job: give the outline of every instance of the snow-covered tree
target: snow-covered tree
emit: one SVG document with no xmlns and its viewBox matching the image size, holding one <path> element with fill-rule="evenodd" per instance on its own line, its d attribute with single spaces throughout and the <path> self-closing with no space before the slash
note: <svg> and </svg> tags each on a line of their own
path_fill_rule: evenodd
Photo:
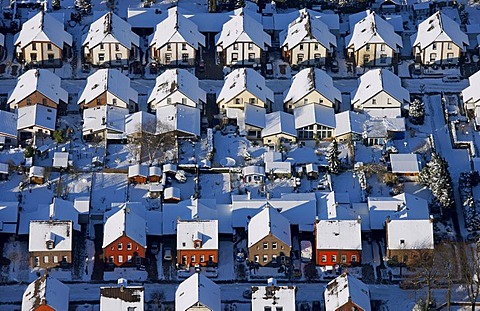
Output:
<svg viewBox="0 0 480 311">
<path fill-rule="evenodd" d="M 338 144 L 336 140 L 333 140 L 332 142 L 327 149 L 326 158 L 327 160 L 330 173 L 334 174 L 338 174 L 340 170 L 340 165 L 341 165 L 339 157 L 340 153 L 338 150 Z"/>
<path fill-rule="evenodd" d="M 414 124 L 420 125 L 424 123 L 425 111 L 425 107 L 424 103 L 420 100 L 419 99 L 415 99 L 410 105 L 409 110 L 409 115 L 410 121 Z"/>
<path fill-rule="evenodd" d="M 92 7 L 91 0 L 75 0 L 75 8 L 82 13 L 86 14 L 90 14 L 91 12 Z"/>
<path fill-rule="evenodd" d="M 420 173 L 419 180 L 420 182 L 431 189 L 433 195 L 436 200 L 440 205 L 443 210 L 448 209 L 454 204 L 454 200 L 452 184 L 452 180 L 448 169 L 448 165 L 446 161 L 442 158 L 435 152 L 433 152 L 431 160 L 425 166 Z"/>
</svg>

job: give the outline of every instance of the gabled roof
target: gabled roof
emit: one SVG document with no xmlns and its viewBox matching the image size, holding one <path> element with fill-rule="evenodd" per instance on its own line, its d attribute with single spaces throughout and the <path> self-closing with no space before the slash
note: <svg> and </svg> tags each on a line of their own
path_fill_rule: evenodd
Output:
<svg viewBox="0 0 480 311">
<path fill-rule="evenodd" d="M 401 103 L 409 102 L 410 98 L 410 94 L 401 84 L 401 79 L 392 72 L 385 69 L 371 69 L 358 78 L 358 88 L 351 93 L 352 104 L 359 102 L 362 104 L 382 91 L 387 93 Z M 385 102 L 380 104 L 386 104 Z"/>
<path fill-rule="evenodd" d="M 174 105 L 170 105 L 164 106 L 157 108 L 156 113 L 158 125 L 157 130 L 157 134 L 162 134 L 167 133 L 173 131 L 178 131 L 182 133 L 196 136 L 200 136 L 200 110 L 196 108 L 179 104 Z"/>
<path fill-rule="evenodd" d="M 459 24 L 440 11 L 437 12 L 419 24 L 417 33 L 411 36 L 412 47 L 418 46 L 421 50 L 435 42 L 440 42 L 451 41 L 463 50 L 465 46 L 469 45 L 468 37 L 460 28 Z"/>
<path fill-rule="evenodd" d="M 69 287 L 58 280 L 46 274 L 45 274 L 28 285 L 23 295 L 22 302 L 22 310 L 29 311 L 35 310 L 43 304 L 45 304 L 51 307 L 55 310 L 69 310 Z"/>
<path fill-rule="evenodd" d="M 15 113 L 9 112 L 2 110 L 0 110 L 0 120 L 3 120 L 0 124 L 0 136 L 6 136 L 12 138 L 17 138 L 17 114 Z"/>
<path fill-rule="evenodd" d="M 218 231 L 218 220 L 177 220 L 177 250 L 195 250 L 194 241 L 201 240 L 201 249 L 206 250 L 218 250 L 219 246 Z"/>
<path fill-rule="evenodd" d="M 138 112 L 131 114 L 126 115 L 125 120 L 125 131 L 126 135 L 133 135 L 139 133 L 146 133 L 155 134 L 157 126 L 156 121 L 156 115 L 143 111 L 138 111 Z"/>
<path fill-rule="evenodd" d="M 36 252 L 43 251 L 41 252 L 60 251 L 72 251 L 73 233 L 72 221 L 30 221 L 29 236 L 29 252 Z M 53 242 L 53 249 L 48 249 L 46 244 L 47 240 Z"/>
<path fill-rule="evenodd" d="M 265 127 L 262 131 L 261 136 L 265 137 L 282 133 L 282 134 L 286 134 L 291 136 L 296 137 L 295 120 L 293 115 L 282 111 L 277 111 L 265 115 L 266 123 Z"/>
<path fill-rule="evenodd" d="M 266 86 L 264 77 L 253 69 L 249 68 L 238 68 L 229 73 L 225 78 L 222 88 L 217 96 L 217 103 L 221 101 L 228 102 L 245 90 L 249 92 L 265 103 L 269 100 L 274 103 L 274 95 L 272 90 Z"/>
<path fill-rule="evenodd" d="M 386 227 L 388 231 L 386 244 L 388 249 L 434 249 L 433 219 L 406 219 L 398 218 L 387 221 Z"/>
<path fill-rule="evenodd" d="M 318 124 L 322 125 L 326 127 L 336 129 L 336 124 L 335 113 L 333 108 L 328 107 L 318 104 L 312 104 L 314 103 L 294 108 L 295 128 L 300 129 L 310 125 Z"/>
<path fill-rule="evenodd" d="M 364 128 L 363 126 L 367 119 L 367 115 L 356 112 L 350 111 L 345 111 L 335 115 L 336 124 L 335 133 L 335 138 L 349 133 L 353 133 L 361 135 L 363 132 Z"/>
<path fill-rule="evenodd" d="M 39 92 L 57 104 L 61 101 L 68 103 L 68 92 L 61 87 L 61 79 L 54 73 L 46 69 L 30 69 L 18 78 L 16 86 L 10 94 L 7 103 L 10 105 L 18 103 L 36 91 Z M 31 104 L 36 104 L 35 102 Z"/>
<path fill-rule="evenodd" d="M 319 220 L 316 224 L 316 250 L 362 250 L 361 231 L 361 219 L 356 220 Z"/>
<path fill-rule="evenodd" d="M 178 7 L 169 9 L 167 18 L 158 24 L 154 33 L 151 37 L 150 46 L 156 45 L 155 49 L 163 46 L 167 43 L 186 43 L 196 49 L 198 49 L 198 45 L 205 46 L 205 37 L 198 31 L 198 27 L 194 22 L 178 12 Z"/>
<path fill-rule="evenodd" d="M 98 106 L 98 107 L 86 109 L 83 112 L 83 118 L 84 122 L 83 127 L 83 134 L 85 135 L 97 133 L 97 132 L 106 130 L 118 133 L 123 135 L 125 130 L 125 119 L 128 114 L 128 109 L 114 106 Z"/>
<path fill-rule="evenodd" d="M 341 92 L 333 85 L 333 79 L 323 70 L 316 68 L 305 68 L 296 74 L 292 79 L 292 83 L 289 89 L 284 94 L 284 102 L 292 101 L 294 104 L 313 91 L 316 91 L 333 103 L 336 101 L 341 102 L 342 100 Z"/>
<path fill-rule="evenodd" d="M 89 103 L 100 95 L 107 91 L 114 95 L 128 105 L 130 101 L 138 103 L 138 93 L 134 89 L 130 87 L 130 79 L 117 69 L 99 69 L 87 78 L 87 83 L 78 100 L 78 104 L 81 104 L 82 102 Z"/>
<path fill-rule="evenodd" d="M 112 12 L 107 12 L 91 24 L 88 32 L 85 36 L 83 40 L 82 46 L 86 46 L 89 50 L 102 43 L 119 43 L 129 49 L 131 49 L 132 45 L 139 47 L 139 36 L 132 32 L 130 24 Z"/>
<path fill-rule="evenodd" d="M 419 173 L 421 167 L 421 163 L 419 158 L 417 154 L 390 154 L 390 158 L 391 168 L 392 173 Z"/>
<path fill-rule="evenodd" d="M 21 130 L 35 126 L 54 131 L 56 123 L 56 109 L 48 107 L 41 105 L 35 105 L 29 106 L 22 107 L 18 109 L 17 130 Z"/>
<path fill-rule="evenodd" d="M 0 202 L 0 232 L 7 233 L 16 234 L 18 221 L 18 208 L 19 204 L 17 200 L 17 202 Z"/>
<path fill-rule="evenodd" d="M 14 45 L 23 48 L 32 42 L 50 42 L 61 49 L 63 49 L 64 43 L 70 46 L 72 46 L 73 37 L 64 30 L 64 25 L 55 18 L 49 14 L 41 11 L 23 24 L 20 32 L 15 35 L 14 41 Z"/>
<path fill-rule="evenodd" d="M 287 245 L 291 246 L 292 244 L 291 238 L 290 223 L 287 218 L 286 218 L 279 213 L 276 208 L 271 207 L 267 205 L 262 211 L 252 217 L 248 225 L 248 247 L 252 246 L 259 241 L 267 236 L 271 233 L 275 237 Z"/>
<path fill-rule="evenodd" d="M 310 15 L 306 9 L 300 11 L 300 16 L 295 20 L 289 24 L 288 28 L 280 33 L 280 46 L 292 49 L 304 40 L 316 40 L 329 51 L 332 46 L 336 48 L 336 38 L 330 31 L 327 25 L 321 21 L 321 20 Z"/>
<path fill-rule="evenodd" d="M 344 273 L 327 284 L 324 294 L 326 311 L 333 311 L 345 305 L 350 300 L 364 311 L 371 311 L 370 298 L 370 294 L 367 285 L 347 273 Z"/>
<path fill-rule="evenodd" d="M 150 92 L 147 102 L 148 103 L 153 106 L 157 106 L 163 100 L 176 91 L 178 91 L 197 104 L 201 101 L 206 103 L 206 93 L 203 89 L 199 87 L 199 83 L 198 78 L 187 70 L 178 68 L 174 69 L 168 69 L 156 78 L 155 86 L 153 88 Z"/>
<path fill-rule="evenodd" d="M 61 168 L 67 168 L 68 166 L 69 156 L 69 152 L 55 152 L 54 155 L 53 159 L 53 163 L 52 167 Z"/>
<path fill-rule="evenodd" d="M 201 273 L 195 273 L 180 284 L 179 285 L 175 293 L 175 310 L 180 311 L 184 311 L 188 310 L 197 303 L 211 310 L 221 310 L 221 302 L 220 287 Z"/>
<path fill-rule="evenodd" d="M 477 71 L 476 73 L 469 77 L 469 86 L 462 90 L 462 94 L 463 100 L 465 103 L 469 102 L 473 103 L 477 103 L 480 99 L 480 71 Z"/>
<path fill-rule="evenodd" d="M 236 42 L 251 42 L 253 43 L 262 49 L 266 49 L 267 46 L 271 46 L 271 39 L 269 35 L 263 31 L 263 25 L 248 14 L 245 14 L 242 9 L 239 14 L 231 17 L 230 20 L 223 24 L 222 30 L 215 38 L 216 46 L 225 49 Z"/>
<path fill-rule="evenodd" d="M 399 48 L 403 47 L 402 38 L 397 34 L 396 34 L 392 25 L 383 19 L 374 12 L 370 12 L 367 16 L 356 24 L 352 34 L 345 38 L 347 48 L 352 48 L 357 51 L 367 44 L 379 43 L 383 43 L 387 45 L 395 51 Z"/>
<path fill-rule="evenodd" d="M 116 213 L 106 219 L 104 227 L 104 231 L 103 244 L 102 248 L 106 247 L 115 241 L 120 237 L 124 235 L 128 237 L 143 247 L 146 247 L 146 223 L 145 219 L 129 209 L 126 204 L 116 212 Z"/>
<path fill-rule="evenodd" d="M 266 109 L 258 106 L 249 104 L 245 104 L 244 115 L 244 123 L 247 125 L 254 126 L 262 129 L 265 127 L 265 123 Z"/>
<path fill-rule="evenodd" d="M 146 178 L 149 174 L 149 170 L 148 166 L 139 164 L 135 164 L 128 167 L 128 177 L 134 177 L 139 176 L 144 177 Z"/>
</svg>

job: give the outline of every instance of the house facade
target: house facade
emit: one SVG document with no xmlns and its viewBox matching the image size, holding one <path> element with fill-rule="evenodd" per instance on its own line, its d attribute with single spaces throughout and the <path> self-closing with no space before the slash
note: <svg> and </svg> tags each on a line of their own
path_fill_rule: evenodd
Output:
<svg viewBox="0 0 480 311">
<path fill-rule="evenodd" d="M 264 145 L 273 147 L 274 146 L 279 146 L 284 143 L 292 143 L 296 142 L 297 138 L 297 133 L 295 127 L 295 119 L 293 115 L 285 112 L 280 111 L 276 111 L 265 115 L 265 127 L 262 131 L 261 135 Z"/>
<path fill-rule="evenodd" d="M 469 119 L 474 121 L 475 126 L 476 130 L 480 130 L 480 72 L 478 72 L 469 77 L 469 86 L 464 89 L 461 94 L 463 99 L 464 107 L 466 114 Z"/>
<path fill-rule="evenodd" d="M 183 266 L 189 267 L 194 266 L 216 266 L 218 263 L 218 220 L 195 220 L 187 221 L 177 220 L 177 264 Z"/>
<path fill-rule="evenodd" d="M 327 140 L 333 137 L 335 132 L 336 124 L 334 109 L 324 106 L 316 104 L 308 104 L 294 109 L 295 126 L 298 140 L 306 142 L 310 141 L 314 142 L 317 140 Z"/>
</svg>

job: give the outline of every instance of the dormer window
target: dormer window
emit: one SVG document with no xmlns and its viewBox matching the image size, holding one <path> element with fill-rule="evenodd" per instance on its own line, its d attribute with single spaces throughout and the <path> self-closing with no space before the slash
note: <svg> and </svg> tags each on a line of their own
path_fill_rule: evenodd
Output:
<svg viewBox="0 0 480 311">
<path fill-rule="evenodd" d="M 194 248 L 201 248 L 202 244 L 201 241 L 194 241 Z"/>
</svg>

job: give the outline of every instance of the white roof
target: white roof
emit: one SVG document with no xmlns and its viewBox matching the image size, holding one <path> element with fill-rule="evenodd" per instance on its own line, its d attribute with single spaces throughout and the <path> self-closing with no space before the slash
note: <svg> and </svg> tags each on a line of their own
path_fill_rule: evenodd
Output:
<svg viewBox="0 0 480 311">
<path fill-rule="evenodd" d="M 348 48 L 352 48 L 357 51 L 367 44 L 379 43 L 383 43 L 387 45 L 395 51 L 399 48 L 403 47 L 402 38 L 397 34 L 396 34 L 392 25 L 383 19 L 374 12 L 370 12 L 366 17 L 357 23 L 356 23 L 352 34 L 346 37 L 345 40 L 349 43 L 345 44 Z"/>
<path fill-rule="evenodd" d="M 283 13 L 273 14 L 273 16 L 262 16 L 262 21 L 264 25 L 264 29 L 281 31 L 288 28 L 288 25 L 295 20 L 301 15 L 304 10 L 298 10 L 288 13 Z M 327 14 L 308 9 L 306 9 L 310 16 L 320 20 L 327 25 L 330 30 L 335 31 L 339 31 L 340 27 L 339 18 L 338 14 Z"/>
<path fill-rule="evenodd" d="M 371 69 L 358 78 L 358 88 L 352 92 L 351 96 L 352 100 L 352 104 L 359 102 L 362 104 L 382 91 L 387 93 L 401 103 L 408 102 L 410 101 L 410 94 L 401 84 L 401 79 L 392 72 L 385 69 Z M 384 105 L 387 103 L 378 103 Z"/>
<path fill-rule="evenodd" d="M 3 47 L 5 46 L 5 36 L 2 34 L 0 34 L 0 46 Z"/>
<path fill-rule="evenodd" d="M 334 86 L 332 78 L 324 71 L 317 68 L 306 68 L 298 72 L 292 79 L 291 87 L 285 92 L 284 98 L 284 102 L 292 101 L 294 104 L 313 91 L 315 91 L 319 93 L 334 104 L 336 101 L 341 102 L 342 100 L 341 92 Z"/>
<path fill-rule="evenodd" d="M 118 133 L 123 134 L 125 131 L 125 119 L 129 112 L 128 109 L 112 106 L 98 106 L 98 107 L 86 109 L 83 112 L 83 118 L 84 122 L 83 127 L 83 134 L 87 135 L 91 133 L 96 133 L 100 131 L 107 130 Z"/>
<path fill-rule="evenodd" d="M 0 124 L 0 136 L 7 136 L 11 138 L 16 138 L 17 136 L 17 114 L 15 113 L 9 112 L 2 110 L 0 110 L 0 120 L 3 120 Z"/>
<path fill-rule="evenodd" d="M 11 233 L 15 234 L 17 229 L 18 217 L 18 208 L 19 202 L 0 202 L 0 232 L 5 233 Z"/>
<path fill-rule="evenodd" d="M 67 168 L 68 167 L 69 153 L 67 152 L 56 152 L 54 153 L 53 162 L 53 167 L 63 168 Z"/>
<path fill-rule="evenodd" d="M 76 197 L 74 201 L 74 207 L 79 213 L 80 214 L 88 214 L 90 209 L 90 197 Z"/>
<path fill-rule="evenodd" d="M 256 97 L 265 103 L 268 101 L 274 102 L 274 96 L 273 91 L 266 86 L 265 79 L 261 74 L 250 68 L 238 68 L 229 73 L 225 78 L 224 83 L 217 97 L 217 103 L 221 101 L 228 102 L 245 90 L 249 92 Z"/>
<path fill-rule="evenodd" d="M 198 49 L 198 45 L 205 46 L 205 37 L 198 31 L 198 27 L 194 22 L 178 12 L 177 6 L 168 10 L 168 17 L 164 20 L 157 24 L 156 29 L 150 41 L 150 46 L 156 45 L 155 49 L 163 46 L 167 43 L 186 43 L 196 49 Z"/>
<path fill-rule="evenodd" d="M 38 166 L 31 166 L 29 170 L 29 177 L 44 177 L 45 169 L 44 167 Z"/>
<path fill-rule="evenodd" d="M 35 126 L 54 131 L 56 123 L 56 109 L 48 107 L 41 105 L 34 105 L 32 106 L 25 106 L 18 109 L 17 130 L 21 130 Z"/>
<path fill-rule="evenodd" d="M 6 163 L 1 163 L 0 161 L 0 173 L 3 174 L 8 174 L 9 172 L 9 165 Z"/>
<path fill-rule="evenodd" d="M 23 24 L 20 32 L 15 35 L 14 45 L 23 48 L 32 42 L 50 42 L 63 50 L 64 43 L 72 47 L 72 36 L 64 30 L 64 25 L 50 14 L 40 11 L 40 12 L 28 20 Z"/>
<path fill-rule="evenodd" d="M 144 225 L 146 235 L 153 236 L 160 236 L 162 233 L 162 224 L 161 220 L 163 215 L 161 211 L 157 210 L 147 210 L 145 206 L 142 202 L 112 202 L 110 210 L 105 212 L 104 219 L 108 219 L 115 214 L 119 212 L 122 213 L 122 210 L 125 209 L 137 215 L 137 217 L 132 217 L 132 222 L 136 219 L 140 219 L 141 224 L 139 224 L 137 228 L 141 233 Z"/>
<path fill-rule="evenodd" d="M 231 16 L 230 20 L 223 24 L 222 30 L 215 38 L 216 46 L 219 46 L 224 49 L 236 42 L 252 42 L 263 50 L 267 48 L 267 46 L 271 46 L 271 38 L 265 31 L 264 33 L 262 24 L 250 16 L 250 14 L 245 14 L 242 9 L 239 15 Z"/>
<path fill-rule="evenodd" d="M 345 111 L 335 115 L 336 124 L 335 133 L 336 137 L 344 135 L 349 133 L 362 134 L 363 132 L 363 123 L 367 120 L 367 116 L 363 114 L 357 112 L 349 111 Z"/>
<path fill-rule="evenodd" d="M 86 85 L 79 97 L 78 104 L 83 102 L 88 103 L 95 99 L 106 91 L 110 93 L 128 105 L 132 101 L 138 104 L 138 93 L 134 89 L 130 87 L 130 79 L 117 69 L 99 69 L 88 77 Z M 111 102 L 106 104 L 112 104 Z"/>
<path fill-rule="evenodd" d="M 179 220 L 177 223 L 177 250 L 195 250 L 194 241 L 201 241 L 201 249 L 206 250 L 218 250 L 219 245 L 218 232 L 218 220 Z"/>
<path fill-rule="evenodd" d="M 157 121 L 159 125 L 157 129 L 157 133 L 161 134 L 166 133 L 173 131 L 178 131 L 189 135 L 200 136 L 200 110 L 196 108 L 179 104 L 174 105 L 170 105 L 159 107 L 156 111 Z"/>
<path fill-rule="evenodd" d="M 295 126 L 296 129 L 300 129 L 310 125 L 319 124 L 329 128 L 336 129 L 336 121 L 334 109 L 323 105 L 317 104 L 310 104 L 294 108 Z"/>
<path fill-rule="evenodd" d="M 265 128 L 265 122 L 266 110 L 265 108 L 254 105 L 249 104 L 245 104 L 244 115 L 244 121 L 246 125 L 254 126 L 262 129 Z"/>
<path fill-rule="evenodd" d="M 157 105 L 170 95 L 176 91 L 181 93 L 188 98 L 197 104 L 201 101 L 206 103 L 206 93 L 203 89 L 199 87 L 199 83 L 198 78 L 187 70 L 178 68 L 173 69 L 168 69 L 156 78 L 155 86 L 153 88 L 150 92 L 147 102 L 153 107 L 157 107 Z"/>
<path fill-rule="evenodd" d="M 84 38 L 82 45 L 90 49 L 92 49 L 101 43 L 119 43 L 128 49 L 132 49 L 132 45 L 139 47 L 139 36 L 132 32 L 130 24 L 112 12 L 107 12 L 91 24 L 88 32 Z"/>
<path fill-rule="evenodd" d="M 260 175 L 265 176 L 265 169 L 263 166 L 253 165 L 249 165 L 251 166 L 246 166 L 242 168 L 242 174 L 243 176 L 254 175 Z"/>
<path fill-rule="evenodd" d="M 162 168 L 157 166 L 150 166 L 149 169 L 149 173 L 148 171 L 149 176 L 162 176 Z"/>
<path fill-rule="evenodd" d="M 267 173 L 280 174 L 290 174 L 291 172 L 291 162 L 286 162 L 274 161 L 272 162 L 265 162 L 265 170 Z"/>
<path fill-rule="evenodd" d="M 118 280 L 118 285 L 114 286 L 106 287 L 100 287 L 100 311 L 117 310 L 129 310 L 130 306 L 134 310 L 144 310 L 144 286 L 122 286 L 121 282 L 122 278 Z"/>
<path fill-rule="evenodd" d="M 39 92 L 57 104 L 61 101 L 68 103 L 68 92 L 61 87 L 61 79 L 54 73 L 46 69 L 30 69 L 23 74 L 17 79 L 17 83 L 14 89 L 10 94 L 8 100 L 8 105 L 17 104 L 36 91 Z"/>
<path fill-rule="evenodd" d="M 361 231 L 361 220 L 321 220 L 316 223 L 316 250 L 362 250 Z"/>
<path fill-rule="evenodd" d="M 364 311 L 369 311 L 371 310 L 369 289 L 368 289 L 367 285 L 347 273 L 344 273 L 328 283 L 324 293 L 325 305 L 326 311 L 332 311 L 337 310 L 344 305 L 350 300 Z"/>
<path fill-rule="evenodd" d="M 103 245 L 102 248 L 106 247 L 117 240 L 120 237 L 124 235 L 128 237 L 137 243 L 146 248 L 146 222 L 144 218 L 132 211 L 125 204 L 122 208 L 106 219 L 104 227 Z"/>
<path fill-rule="evenodd" d="M 198 303 L 206 307 L 210 310 L 221 310 L 221 300 L 220 287 L 201 273 L 195 273 L 180 284 L 179 285 L 175 293 L 175 310 L 182 311 L 190 310 L 190 308 Z"/>
<path fill-rule="evenodd" d="M 411 36 L 412 47 L 418 46 L 422 50 L 434 42 L 447 42 L 451 41 L 463 50 L 465 46 L 469 45 L 468 37 L 460 28 L 459 24 L 443 13 L 437 10 L 437 12 L 419 24 L 417 33 Z"/>
<path fill-rule="evenodd" d="M 132 135 L 143 132 L 154 134 L 156 131 L 157 124 L 156 123 L 156 115 L 143 111 L 139 111 L 132 114 L 125 115 L 125 131 L 126 135 Z"/>
<path fill-rule="evenodd" d="M 463 101 L 466 103 L 467 102 L 477 103 L 480 99 L 480 71 L 478 71 L 469 77 L 469 86 L 465 88 L 462 92 Z"/>
<path fill-rule="evenodd" d="M 265 208 L 253 217 L 251 219 L 248 225 L 248 247 L 252 246 L 271 233 L 275 237 L 287 245 L 292 246 L 290 224 L 287 218 L 283 216 L 274 208 L 267 206 Z"/>
<path fill-rule="evenodd" d="M 283 307 L 282 310 L 296 310 L 296 302 L 295 298 L 296 292 L 296 287 L 291 285 L 285 286 L 277 286 L 276 284 L 271 286 L 252 286 L 252 301 L 251 299 L 252 307 L 251 311 L 263 311 L 268 309 L 264 307 L 270 307 L 270 310 L 276 310 L 274 306 L 279 306 Z"/>
<path fill-rule="evenodd" d="M 43 301 L 55 310 L 69 310 L 69 287 L 56 279 L 45 273 L 44 275 L 35 280 L 34 282 L 30 283 L 23 294 L 22 303 L 22 310 L 36 310 Z"/>
<path fill-rule="evenodd" d="M 419 158 L 417 154 L 390 154 L 390 160 L 392 173 L 419 173 L 421 165 Z"/>
<path fill-rule="evenodd" d="M 148 166 L 139 164 L 135 164 L 128 167 L 128 178 L 138 176 L 147 177 L 148 175 L 149 170 Z"/>
<path fill-rule="evenodd" d="M 261 137 L 265 137 L 280 134 L 286 134 L 291 136 L 296 137 L 295 120 L 293 115 L 282 111 L 277 111 L 265 115 L 266 123 L 265 127 L 262 131 Z"/>
<path fill-rule="evenodd" d="M 40 251 L 44 252 L 57 251 L 72 251 L 73 232 L 72 221 L 30 221 L 29 238 L 29 252 L 33 252 Z M 47 241 L 53 241 L 53 249 L 48 249 L 46 245 Z"/>
<path fill-rule="evenodd" d="M 181 193 L 179 188 L 175 187 L 168 187 L 164 189 L 164 199 L 168 200 L 169 199 L 176 199 L 180 200 L 181 198 Z"/>
<path fill-rule="evenodd" d="M 292 49 L 303 41 L 311 42 L 311 40 L 315 40 L 327 49 L 327 51 L 330 51 L 332 46 L 336 48 L 336 38 L 330 31 L 327 25 L 317 18 L 311 16 L 307 10 L 304 9 L 300 11 L 300 16 L 295 20 L 289 24 L 288 28 L 280 33 L 280 46 Z"/>
<path fill-rule="evenodd" d="M 399 219 L 393 219 L 389 222 L 387 221 L 386 227 L 388 232 L 387 237 L 387 249 L 434 249 L 433 219 Z"/>
</svg>

